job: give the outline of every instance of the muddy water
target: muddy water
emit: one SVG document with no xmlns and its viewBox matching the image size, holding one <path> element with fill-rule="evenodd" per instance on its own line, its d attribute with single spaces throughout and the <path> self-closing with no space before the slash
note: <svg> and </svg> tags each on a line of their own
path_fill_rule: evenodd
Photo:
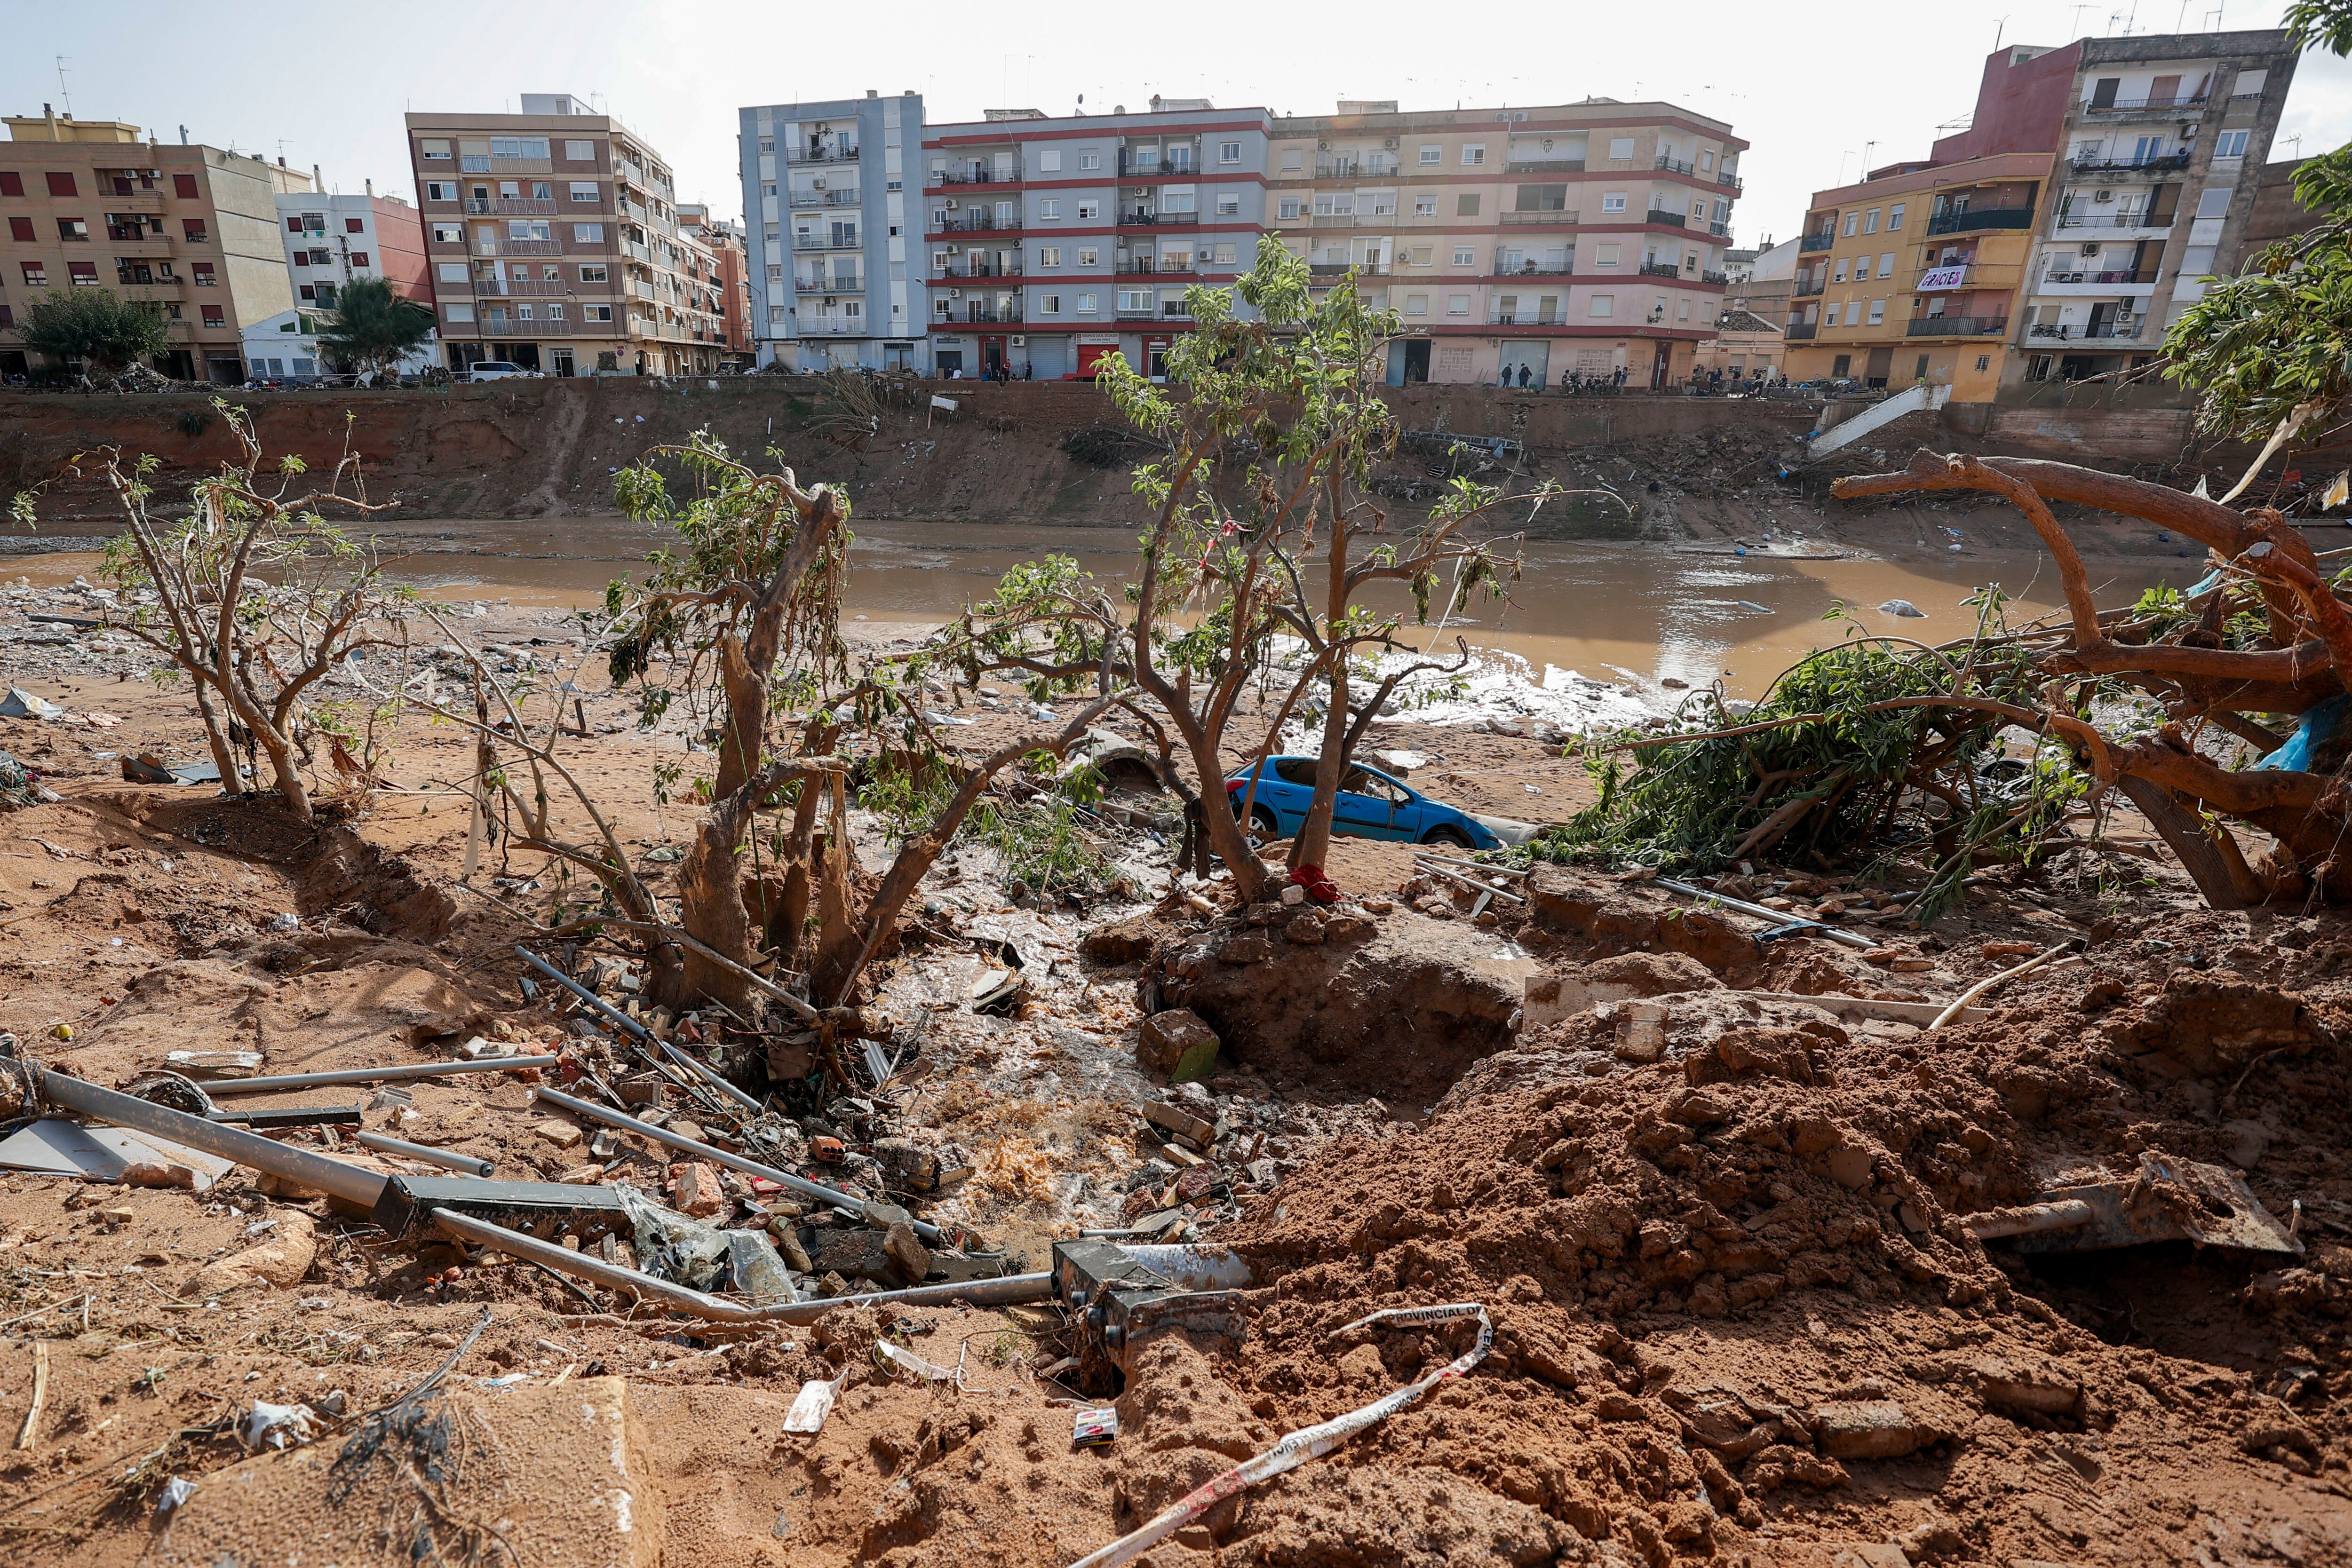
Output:
<svg viewBox="0 0 2352 1568">
<path fill-rule="evenodd" d="M 1864 627 L 1936 642 L 1967 634 L 1975 618 L 1963 601 L 1982 585 L 1997 584 L 2016 601 L 2012 619 L 2054 610 L 2060 602 L 2056 574 L 2045 557 L 1925 549 L 1874 558 L 1799 545 L 1788 554 L 1734 556 L 1721 548 L 1547 540 L 1526 548 L 1527 570 L 1506 604 L 1480 605 L 1444 635 L 1599 676 L 1612 671 L 1704 684 L 1723 675 L 1732 693 L 1752 696 L 1802 653 L 1846 634 L 1846 625 L 1822 618 L 1839 603 L 1854 607 Z M 566 606 L 595 602 L 612 577 L 633 575 L 662 533 L 614 517 L 415 522 L 382 536 L 394 574 L 440 596 Z M 1107 580 L 1120 576 L 1134 561 L 1135 534 L 1128 529 L 861 523 L 850 590 L 852 612 L 877 622 L 934 622 L 984 597 L 1009 567 L 1046 553 L 1064 553 Z M 107 525 L 94 522 L 46 532 L 38 542 L 56 553 L 22 553 L 32 541 L 19 535 L 0 562 L 0 580 L 26 574 L 37 584 L 62 582 L 95 569 L 97 557 L 69 547 L 104 536 Z M 2184 587 L 2200 570 L 2193 559 L 2106 559 L 2094 582 L 2102 604 L 2116 604 L 2162 580 Z M 1895 598 L 1911 601 L 1925 618 L 1896 618 L 1875 608 Z M 1401 591 L 1388 607 L 1405 608 Z"/>
</svg>

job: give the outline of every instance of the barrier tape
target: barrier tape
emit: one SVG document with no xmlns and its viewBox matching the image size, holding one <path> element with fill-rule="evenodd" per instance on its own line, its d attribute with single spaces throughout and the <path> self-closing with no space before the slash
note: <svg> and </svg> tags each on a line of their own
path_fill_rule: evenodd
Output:
<svg viewBox="0 0 2352 1568">
<path fill-rule="evenodd" d="M 1413 1404 L 1437 1384 L 1465 1375 L 1488 1354 L 1494 1339 L 1491 1321 L 1483 1303 L 1466 1302 L 1381 1311 L 1345 1325 L 1335 1333 L 1383 1324 L 1422 1325 L 1475 1316 L 1480 1327 L 1475 1344 L 1465 1354 L 1434 1372 L 1365 1406 L 1318 1425 L 1289 1433 L 1269 1449 L 1237 1465 L 1199 1487 L 1143 1526 L 1071 1564 L 1071 1568 L 1117 1568 L 1202 1515 L 1226 1498 L 1323 1455 L 1361 1430 Z"/>
</svg>

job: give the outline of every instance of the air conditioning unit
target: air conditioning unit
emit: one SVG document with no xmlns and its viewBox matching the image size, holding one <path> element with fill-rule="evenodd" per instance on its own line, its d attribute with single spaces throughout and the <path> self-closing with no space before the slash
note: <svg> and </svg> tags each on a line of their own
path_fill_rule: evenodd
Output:
<svg viewBox="0 0 2352 1568">
<path fill-rule="evenodd" d="M 813 190 L 821 191 L 826 189 L 826 183 L 824 179 L 820 177 L 813 180 L 812 186 Z"/>
<path fill-rule="evenodd" d="M 1392 136 L 1385 139 L 1383 144 L 1384 148 L 1391 150 L 1397 150 L 1400 145 L 1400 138 Z"/>
<path fill-rule="evenodd" d="M 951 287 L 948 292 L 948 297 L 951 299 L 961 299 L 962 291 L 958 287 Z"/>
<path fill-rule="evenodd" d="M 960 204 L 958 199 L 950 197 L 946 199 L 944 203 L 944 209 L 950 211 L 958 210 Z"/>
<path fill-rule="evenodd" d="M 1329 151 L 1331 144 L 1328 139 L 1318 139 L 1317 144 L 1318 151 Z"/>
<path fill-rule="evenodd" d="M 2112 202 L 2114 198 L 2113 190 L 2104 189 L 2095 192 L 2094 197 L 2095 203 L 2104 204 Z"/>
<path fill-rule="evenodd" d="M 2080 246 L 2080 255 L 2085 258 L 2096 257 L 2100 253 L 2101 246 L 2096 243 L 2086 243 Z"/>
<path fill-rule="evenodd" d="M 1013 335 L 1010 339 L 1010 346 L 1017 348 L 1025 347 L 1025 335 Z"/>
</svg>

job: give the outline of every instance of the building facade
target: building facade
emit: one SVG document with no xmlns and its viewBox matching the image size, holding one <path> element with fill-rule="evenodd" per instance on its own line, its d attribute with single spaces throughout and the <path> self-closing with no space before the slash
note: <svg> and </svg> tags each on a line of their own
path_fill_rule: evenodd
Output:
<svg viewBox="0 0 2352 1568">
<path fill-rule="evenodd" d="M 927 370 L 920 233 L 922 99 L 912 91 L 887 98 L 870 89 L 864 98 L 741 109 L 739 152 L 743 183 L 751 334 L 759 364 L 811 371 L 833 369 Z"/>
<path fill-rule="evenodd" d="M 1989 57 L 1969 129 L 1937 141 L 1927 160 L 1876 170 L 1860 184 L 1816 193 L 1801 243 L 1803 259 L 1788 329 L 1791 378 L 1853 376 L 1874 386 L 1949 382 L 1958 401 L 1988 401 L 2011 385 L 2096 376 L 2151 362 L 2173 318 L 2204 291 L 2202 279 L 2235 255 L 2256 206 L 2260 175 L 2296 63 L 2284 32 L 2269 30 L 2078 40 L 2056 50 L 2017 46 Z"/>
<path fill-rule="evenodd" d="M 451 369 L 496 359 L 556 376 L 595 373 L 686 374 L 717 370 L 723 350 L 714 257 L 678 229 L 671 172 L 654 149 L 612 116 L 593 113 L 569 94 L 521 94 L 520 114 L 410 113 L 406 124 L 444 353 Z"/>
<path fill-rule="evenodd" d="M 738 368 L 749 368 L 752 362 L 745 234 L 740 223 L 713 217 L 706 205 L 688 204 L 677 208 L 681 230 L 709 251 L 716 267 L 720 340 L 727 362 Z"/>
<path fill-rule="evenodd" d="M 258 159 L 198 144 L 157 142 L 125 122 L 75 120 L 45 109 L 44 116 L 6 119 L 11 140 L 0 145 L 0 377 L 23 377 L 37 368 L 19 330 L 30 305 L 52 291 L 96 287 L 157 306 L 169 320 L 170 344 L 152 367 L 167 375 L 235 385 L 247 378 L 241 337 L 247 327 L 295 307 L 275 204 L 279 194 L 310 190 L 311 176 Z"/>
<path fill-rule="evenodd" d="M 388 282 L 396 295 L 431 307 L 434 301 L 421 217 L 416 208 L 396 198 L 375 196 L 371 186 L 362 194 L 325 194 L 314 169 L 311 191 L 278 194 L 276 204 L 290 284 L 299 304 L 331 308 L 340 288 L 356 278 L 377 277 Z"/>
</svg>

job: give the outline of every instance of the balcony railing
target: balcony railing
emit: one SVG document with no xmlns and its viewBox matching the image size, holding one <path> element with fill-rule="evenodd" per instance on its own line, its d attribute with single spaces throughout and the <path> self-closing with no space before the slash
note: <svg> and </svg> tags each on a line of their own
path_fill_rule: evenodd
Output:
<svg viewBox="0 0 2352 1568">
<path fill-rule="evenodd" d="M 1791 298 L 1804 298 L 1822 295 L 1826 290 L 1827 277 L 1814 277 L 1809 278 L 1801 277 L 1796 280 Z"/>
<path fill-rule="evenodd" d="M 470 287 L 475 296 L 486 298 L 562 298 L 572 291 L 561 281 L 482 277 L 471 279 Z"/>
<path fill-rule="evenodd" d="M 2115 212 L 2063 212 L 2057 216 L 2055 227 L 2060 230 L 2092 228 L 2162 230 L 2170 227 L 2176 218 L 2176 210 L 2148 211 L 2133 209 Z"/>
<path fill-rule="evenodd" d="M 786 163 L 794 165 L 856 162 L 859 151 L 857 144 L 830 144 L 787 149 Z"/>
<path fill-rule="evenodd" d="M 1119 319 L 1152 319 L 1158 315 L 1156 308 L 1150 306 L 1134 307 L 1120 306 L 1116 309 L 1116 317 Z"/>
<path fill-rule="evenodd" d="M 864 317 L 852 319 L 818 319 L 814 320 L 803 319 L 798 327 L 803 336 L 860 336 L 868 334 Z"/>
<path fill-rule="evenodd" d="M 551 216 L 556 214 L 557 206 L 552 198 L 469 198 L 463 204 L 465 212 L 470 214 L 488 214 L 526 216 Z"/>
<path fill-rule="evenodd" d="M 1024 264 L 1001 265 L 982 262 L 971 262 L 960 267 L 950 264 L 937 275 L 942 277 L 962 279 L 1024 276 Z"/>
<path fill-rule="evenodd" d="M 1813 340 L 1818 334 L 1818 323 L 1793 323 L 1784 327 L 1783 335 L 1786 340 L 1791 341 Z"/>
<path fill-rule="evenodd" d="M 1675 265 L 1665 263 L 1643 263 L 1639 269 L 1639 275 L 1679 278 L 1683 276 L 1681 268 Z"/>
<path fill-rule="evenodd" d="M 1658 171 L 1687 175 L 1696 172 L 1695 163 L 1688 162 L 1676 160 L 1665 155 L 1660 155 L 1654 160 L 1654 168 Z"/>
<path fill-rule="evenodd" d="M 1992 229 L 2021 229 L 2030 227 L 2034 211 L 2031 206 L 1979 209 L 1943 213 L 1930 216 L 1928 231 L 1930 235 L 1979 231 Z"/>
<path fill-rule="evenodd" d="M 2070 324 L 2041 324 L 2029 329 L 2029 339 L 2039 340 L 2129 340 L 2141 337 L 2144 319 L 2137 319 L 2129 322 L 2114 322 L 2092 326 L 2076 326 Z"/>
<path fill-rule="evenodd" d="M 857 191 L 795 191 L 790 193 L 787 203 L 789 208 L 804 209 L 832 206 L 854 206 L 860 204 L 863 195 Z"/>
<path fill-rule="evenodd" d="M 473 252 L 478 256 L 559 256 L 563 253 L 561 242 L 553 240 L 477 239 Z"/>
<path fill-rule="evenodd" d="M 1711 220 L 1708 224 L 1708 232 L 1712 236 L 1728 238 L 1730 235 L 1730 226 L 1727 222 Z"/>
<path fill-rule="evenodd" d="M 557 337 L 572 335 L 574 324 L 568 319 L 480 319 L 475 324 L 478 335 L 483 337 Z M 463 324 L 452 324 L 449 335 L 455 339 L 466 336 Z"/>
<path fill-rule="evenodd" d="M 2095 174 L 2104 178 L 2112 178 L 2119 174 L 2151 175 L 2183 171 L 2189 165 L 2190 155 L 2187 151 L 2177 153 L 2144 159 L 2074 159 L 2069 161 L 2069 168 L 2075 175 Z"/>
<path fill-rule="evenodd" d="M 1014 232 L 1023 228 L 1023 219 L 1017 214 L 1003 219 L 987 212 L 963 214 L 950 214 L 933 223 L 932 232 Z"/>
<path fill-rule="evenodd" d="M 1020 323 L 1024 319 L 1024 309 L 1020 305 L 996 306 L 968 304 L 961 319 L 950 316 L 949 319 L 969 324 Z"/>
<path fill-rule="evenodd" d="M 1370 261 L 1351 263 L 1310 263 L 1310 275 L 1319 278 L 1335 278 L 1345 275 L 1352 270 L 1360 276 L 1387 276 L 1390 267 L 1385 263 Z"/>
<path fill-rule="evenodd" d="M 113 190 L 105 195 L 109 205 L 117 211 L 141 214 L 160 213 L 164 210 L 164 197 L 162 192 L 132 186 L 129 181 L 113 181 Z"/>
<path fill-rule="evenodd" d="M 2146 96 L 2135 99 L 2119 99 L 2108 103 L 2086 103 L 2082 110 L 2084 114 L 2134 113 L 2156 110 L 2168 116 L 2174 111 L 2201 111 L 2208 100 L 2202 96 L 2185 98 L 2175 95 Z"/>
<path fill-rule="evenodd" d="M 1744 182 L 1740 176 L 1725 171 L 1715 175 L 1714 183 L 1720 186 L 1737 193 L 1744 193 Z"/>
<path fill-rule="evenodd" d="M 1835 232 L 1831 232 L 1804 235 L 1801 241 L 1801 254 L 1826 251 L 1832 248 L 1836 238 Z"/>
<path fill-rule="evenodd" d="M 1700 279 L 1704 285 L 1727 286 L 1730 281 L 1727 273 L 1711 271 L 1701 271 Z"/>
<path fill-rule="evenodd" d="M 793 249 L 803 251 L 863 250 L 862 234 L 855 230 L 843 231 L 828 229 L 822 231 L 795 231 Z"/>
<path fill-rule="evenodd" d="M 1586 169 L 1586 160 L 1563 158 L 1519 160 L 1506 162 L 1505 170 L 1506 173 L 1523 173 L 1529 174 L 1580 172 Z"/>
<path fill-rule="evenodd" d="M 2042 275 L 2041 282 L 2045 285 L 2070 284 L 2108 285 L 2137 284 L 2152 284 L 2158 280 L 2158 270 L 2152 268 L 2100 271 L 2053 270 Z"/>
<path fill-rule="evenodd" d="M 1198 172 L 1188 145 L 1183 150 L 1186 155 L 1181 158 L 1163 158 L 1155 156 L 1148 161 L 1126 151 L 1120 152 L 1116 162 L 1116 174 L 1121 178 L 1183 180 L 1192 178 Z"/>
<path fill-rule="evenodd" d="M 1563 316 L 1558 311 L 1509 311 L 1496 310 L 1490 315 L 1488 324 L 1503 326 L 1549 326 L 1565 324 Z"/>
<path fill-rule="evenodd" d="M 1573 210 L 1542 209 L 1528 211 L 1510 210 L 1498 214 L 1500 224 L 1507 225 L 1563 227 L 1577 225 L 1580 214 Z"/>
<path fill-rule="evenodd" d="M 1200 220 L 1198 213 L 1163 213 L 1131 211 L 1119 214 L 1115 225 L 1120 228 L 1155 228 L 1196 225 Z"/>
<path fill-rule="evenodd" d="M 865 282 L 861 275 L 844 277 L 795 278 L 793 286 L 795 294 L 839 294 L 863 291 Z"/>
<path fill-rule="evenodd" d="M 2005 333 L 2008 324 L 2007 318 L 1939 316 L 1912 319 L 1906 325 L 1906 337 L 1992 337 Z"/>
<path fill-rule="evenodd" d="M 1196 270 L 1191 259 L 1176 260 L 1140 256 L 1114 256 L 1114 274 L 1118 276 L 1190 275 Z"/>
<path fill-rule="evenodd" d="M 1655 209 L 1652 209 L 1646 213 L 1644 220 L 1647 224 L 1683 227 L 1687 226 L 1689 221 L 1684 214 Z"/>
<path fill-rule="evenodd" d="M 1496 278 L 1532 277 L 1570 276 L 1573 270 L 1570 265 L 1546 266 L 1528 263 L 1516 267 L 1507 267 L 1498 263 L 1490 276 Z"/>
<path fill-rule="evenodd" d="M 1008 170 L 980 168 L 933 171 L 929 178 L 934 186 L 1013 183 L 1021 181 L 1024 177 L 1021 166 L 1016 163 Z"/>
</svg>

